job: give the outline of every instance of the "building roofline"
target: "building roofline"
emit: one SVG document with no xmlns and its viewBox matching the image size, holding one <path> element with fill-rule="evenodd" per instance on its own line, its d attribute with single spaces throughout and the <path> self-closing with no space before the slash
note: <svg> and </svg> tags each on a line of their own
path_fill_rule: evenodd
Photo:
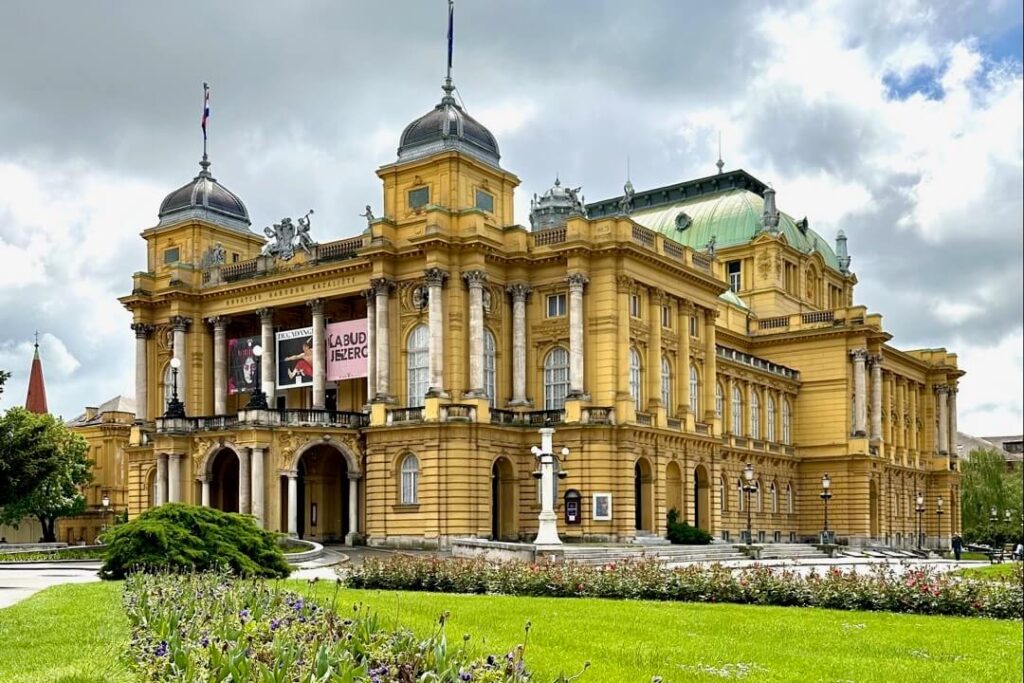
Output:
<svg viewBox="0 0 1024 683">
<path fill-rule="evenodd" d="M 731 171 L 686 181 L 672 185 L 636 192 L 633 196 L 632 211 L 637 212 L 685 200 L 735 189 L 744 189 L 762 196 L 768 186 L 744 170 L 737 169 Z M 620 214 L 620 205 L 623 195 L 615 197 L 598 201 L 586 205 L 589 218 L 599 218 Z"/>
</svg>

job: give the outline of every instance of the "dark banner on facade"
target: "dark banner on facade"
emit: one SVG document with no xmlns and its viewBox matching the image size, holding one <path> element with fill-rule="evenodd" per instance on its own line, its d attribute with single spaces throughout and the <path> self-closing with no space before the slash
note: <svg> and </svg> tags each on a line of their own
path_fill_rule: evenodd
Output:
<svg viewBox="0 0 1024 683">
<path fill-rule="evenodd" d="M 260 337 L 255 336 L 232 339 L 228 340 L 228 357 L 229 361 L 228 374 L 228 393 L 232 395 L 240 393 L 252 393 L 260 387 L 261 379 L 260 361 L 252 351 L 260 342 Z"/>
<path fill-rule="evenodd" d="M 278 387 L 283 389 L 312 386 L 313 382 L 313 327 L 296 329 L 278 332 L 276 336 L 276 353 L 278 372 L 277 383 Z"/>
</svg>

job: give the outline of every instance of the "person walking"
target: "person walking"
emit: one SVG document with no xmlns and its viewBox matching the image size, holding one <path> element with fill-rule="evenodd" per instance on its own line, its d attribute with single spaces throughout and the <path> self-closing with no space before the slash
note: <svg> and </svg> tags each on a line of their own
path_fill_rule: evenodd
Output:
<svg viewBox="0 0 1024 683">
<path fill-rule="evenodd" d="M 955 560 L 960 562 L 963 543 L 959 535 L 955 535 L 952 540 L 952 548 L 955 556 Z"/>
</svg>

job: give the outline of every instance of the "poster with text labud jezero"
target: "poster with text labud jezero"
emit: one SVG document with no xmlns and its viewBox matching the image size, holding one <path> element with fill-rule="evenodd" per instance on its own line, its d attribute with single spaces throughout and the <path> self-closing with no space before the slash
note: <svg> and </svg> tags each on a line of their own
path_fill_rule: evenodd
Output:
<svg viewBox="0 0 1024 683">
<path fill-rule="evenodd" d="M 290 388 L 312 386 L 313 382 L 313 327 L 308 327 L 283 331 L 276 333 L 276 353 L 278 373 L 277 381 L 279 388 L 286 389 Z"/>
<path fill-rule="evenodd" d="M 228 339 L 229 376 L 228 381 L 228 393 L 232 395 L 240 393 L 251 393 L 258 389 L 261 383 L 260 372 L 260 362 L 252 350 L 260 343 L 260 338 L 255 336 Z"/>
<path fill-rule="evenodd" d="M 338 381 L 356 378 L 364 378 L 368 376 L 368 320 L 365 318 L 326 325 L 327 357 L 327 381 Z"/>
</svg>

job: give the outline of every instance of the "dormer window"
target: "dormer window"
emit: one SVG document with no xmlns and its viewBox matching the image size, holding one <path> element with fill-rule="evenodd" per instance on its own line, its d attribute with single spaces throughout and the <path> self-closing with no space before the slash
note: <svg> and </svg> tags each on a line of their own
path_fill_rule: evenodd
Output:
<svg viewBox="0 0 1024 683">
<path fill-rule="evenodd" d="M 494 197 L 489 193 L 479 189 L 475 189 L 475 207 L 489 213 L 494 213 Z"/>
<path fill-rule="evenodd" d="M 727 272 L 730 289 L 734 292 L 739 292 L 742 287 L 742 279 L 741 262 L 737 260 L 738 261 L 731 261 L 727 263 Z"/>
<path fill-rule="evenodd" d="M 430 200 L 430 196 L 429 187 L 419 187 L 408 192 L 408 205 L 410 209 L 418 209 L 426 205 Z"/>
</svg>

